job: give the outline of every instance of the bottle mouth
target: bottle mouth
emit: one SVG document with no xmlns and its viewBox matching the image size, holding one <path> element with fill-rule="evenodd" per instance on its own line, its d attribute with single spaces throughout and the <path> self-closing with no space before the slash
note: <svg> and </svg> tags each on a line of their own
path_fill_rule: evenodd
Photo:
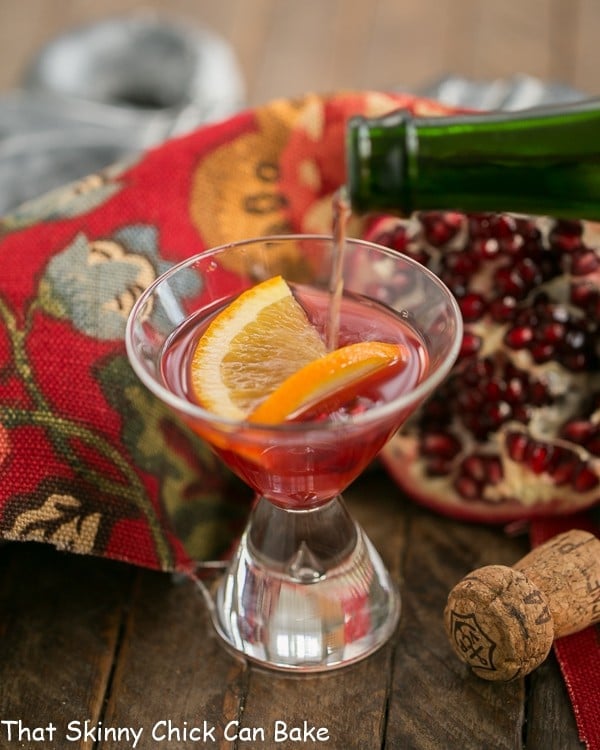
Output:
<svg viewBox="0 0 600 750">
<path fill-rule="evenodd" d="M 371 118 L 356 116 L 351 118 L 347 126 L 346 149 L 347 191 L 351 206 L 354 211 L 360 213 L 377 210 L 384 210 L 407 215 L 412 211 L 412 205 L 408 175 L 411 157 L 417 145 L 411 136 L 415 131 L 410 126 L 412 119 L 411 113 L 405 109 L 398 109 L 381 117 Z"/>
<path fill-rule="evenodd" d="M 369 171 L 368 166 L 371 153 L 371 143 L 369 131 L 369 120 L 363 116 L 354 116 L 349 121 L 347 126 L 346 149 L 347 195 L 353 210 L 361 212 L 368 209 L 368 198 L 362 186 L 369 184 Z"/>
</svg>

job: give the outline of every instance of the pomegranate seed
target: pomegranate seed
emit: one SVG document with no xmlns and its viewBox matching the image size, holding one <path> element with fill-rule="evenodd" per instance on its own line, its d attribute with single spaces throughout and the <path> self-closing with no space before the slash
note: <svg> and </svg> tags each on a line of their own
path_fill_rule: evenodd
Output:
<svg viewBox="0 0 600 750">
<path fill-rule="evenodd" d="M 508 450 L 508 454 L 513 461 L 522 462 L 525 456 L 529 440 L 528 440 L 527 436 L 521 433 L 510 433 L 507 437 L 506 442 Z"/>
<path fill-rule="evenodd" d="M 473 251 L 475 254 L 485 260 L 496 258 L 500 250 L 500 245 L 497 239 L 493 238 L 475 238 L 471 243 Z"/>
<path fill-rule="evenodd" d="M 528 326 L 518 326 L 508 331 L 505 336 L 505 343 L 513 349 L 521 349 L 526 347 L 530 344 L 534 337 L 533 330 Z"/>
<path fill-rule="evenodd" d="M 521 250 L 524 244 L 524 240 L 522 236 L 516 233 L 515 235 L 507 237 L 503 237 L 500 241 L 500 250 L 508 255 L 517 255 Z"/>
<path fill-rule="evenodd" d="M 428 476 L 437 477 L 447 476 L 451 473 L 452 467 L 449 461 L 440 457 L 428 457 L 426 465 L 426 472 Z"/>
<path fill-rule="evenodd" d="M 598 270 L 600 267 L 600 258 L 595 251 L 590 249 L 586 250 L 581 249 L 573 253 L 571 271 L 575 275 L 586 275 Z"/>
<path fill-rule="evenodd" d="M 515 266 L 515 272 L 518 273 L 523 282 L 529 287 L 539 284 L 541 281 L 541 275 L 537 266 L 531 259 L 525 258 Z"/>
<path fill-rule="evenodd" d="M 393 232 L 391 240 L 391 247 L 399 252 L 403 252 L 407 250 L 409 239 L 405 227 L 400 225 L 397 229 Z"/>
<path fill-rule="evenodd" d="M 474 359 L 469 361 L 467 366 L 463 369 L 462 376 L 465 384 L 471 386 L 477 386 L 484 375 L 482 375 L 480 366 L 482 361 Z"/>
<path fill-rule="evenodd" d="M 487 473 L 487 478 L 490 484 L 495 485 L 502 481 L 503 477 L 503 470 L 501 462 L 498 457 L 489 457 L 486 463 Z"/>
<path fill-rule="evenodd" d="M 538 309 L 520 308 L 517 312 L 514 318 L 515 327 L 525 326 L 537 329 L 540 323 Z"/>
<path fill-rule="evenodd" d="M 592 284 L 587 282 L 579 282 L 571 285 L 570 295 L 570 299 L 572 303 L 579 307 L 585 308 L 589 303 L 591 299 L 595 297 L 597 293 Z"/>
<path fill-rule="evenodd" d="M 480 488 L 478 483 L 467 477 L 461 476 L 455 481 L 454 486 L 457 493 L 465 499 L 470 500 L 478 499 L 480 495 Z"/>
<path fill-rule="evenodd" d="M 573 480 L 572 485 L 575 490 L 579 492 L 587 492 L 593 489 L 600 484 L 600 479 L 597 473 L 593 471 L 590 467 L 584 464 L 576 474 Z"/>
<path fill-rule="evenodd" d="M 551 468 L 549 472 L 556 485 L 559 486 L 570 483 L 574 474 L 580 463 L 578 458 L 571 453 L 569 456 L 562 459 L 556 466 Z"/>
<path fill-rule="evenodd" d="M 484 260 L 491 260 L 492 258 L 496 258 L 500 250 L 500 245 L 497 240 L 492 237 L 480 237 L 475 239 L 471 242 L 471 246 L 475 254 Z"/>
<path fill-rule="evenodd" d="M 594 433 L 596 428 L 591 422 L 583 420 L 574 420 L 564 425 L 561 434 L 564 438 L 580 445 L 584 445 Z"/>
<path fill-rule="evenodd" d="M 478 441 L 486 441 L 490 431 L 490 426 L 486 419 L 481 415 L 476 414 L 472 414 L 464 417 L 464 425 Z"/>
<path fill-rule="evenodd" d="M 517 302 L 515 298 L 508 295 L 493 301 L 490 307 L 490 311 L 494 320 L 498 322 L 506 322 L 513 319 L 515 311 L 517 306 Z"/>
<path fill-rule="evenodd" d="M 514 404 L 521 402 L 523 400 L 524 392 L 523 384 L 520 379 L 514 377 L 509 380 L 506 385 L 504 394 L 506 399 L 509 403 Z"/>
<path fill-rule="evenodd" d="M 473 214 L 468 217 L 468 228 L 469 234 L 473 237 L 490 237 L 492 234 L 492 221 L 493 215 L 489 214 Z"/>
<path fill-rule="evenodd" d="M 540 237 L 540 232 L 536 225 L 532 220 L 525 218 L 520 217 L 515 219 L 516 230 L 525 237 L 529 239 L 535 239 Z"/>
<path fill-rule="evenodd" d="M 492 380 L 485 385 L 484 389 L 486 398 L 491 401 L 496 401 L 502 397 L 505 390 L 504 383 L 496 380 Z"/>
<path fill-rule="evenodd" d="M 422 445 L 422 451 L 424 455 L 431 456 L 438 456 L 446 459 L 450 459 L 457 455 L 461 448 L 461 443 L 451 434 L 440 432 L 435 433 L 427 433 L 423 436 Z"/>
<path fill-rule="evenodd" d="M 451 237 L 451 235 L 443 221 L 439 220 L 434 222 L 427 222 L 424 226 L 425 230 L 424 234 L 427 241 L 431 244 L 437 247 L 444 245 Z"/>
<path fill-rule="evenodd" d="M 526 405 L 516 405 L 513 410 L 512 418 L 517 421 L 527 425 L 531 417 L 531 409 Z"/>
<path fill-rule="evenodd" d="M 583 226 L 581 222 L 569 221 L 559 221 L 550 234 L 550 242 L 552 246 L 564 252 L 570 253 L 580 247 L 582 243 L 581 238 L 583 230 Z"/>
<path fill-rule="evenodd" d="M 494 373 L 494 363 L 491 358 L 486 358 L 477 363 L 475 370 L 480 377 L 485 378 L 490 378 Z"/>
<path fill-rule="evenodd" d="M 564 324 L 557 322 L 553 322 L 543 326 L 540 333 L 543 341 L 549 343 L 556 343 L 564 338 L 566 329 Z"/>
<path fill-rule="evenodd" d="M 470 278 L 478 268 L 479 264 L 476 257 L 465 252 L 459 252 L 453 251 L 445 254 L 444 259 L 444 264 L 447 270 L 451 271 L 456 275 L 463 277 Z"/>
<path fill-rule="evenodd" d="M 548 466 L 550 462 L 552 454 L 552 447 L 551 445 L 531 441 L 528 446 L 525 453 L 525 460 L 529 468 L 536 474 L 541 474 Z"/>
<path fill-rule="evenodd" d="M 440 247 L 448 243 L 458 232 L 462 224 L 463 218 L 460 214 L 451 213 L 441 214 L 442 213 L 429 212 L 420 216 L 426 240 L 432 245 L 436 247 Z"/>
<path fill-rule="evenodd" d="M 457 232 L 461 229 L 465 222 L 465 218 L 463 214 L 456 212 L 444 212 L 444 219 L 447 225 L 454 228 Z"/>
<path fill-rule="evenodd" d="M 476 390 L 471 390 L 467 391 L 462 391 L 458 396 L 458 403 L 461 408 L 462 409 L 470 412 L 478 410 L 481 408 L 483 400 L 482 394 Z"/>
<path fill-rule="evenodd" d="M 485 410 L 485 415 L 489 421 L 490 424 L 495 428 L 499 427 L 511 414 L 512 411 L 510 405 L 504 401 L 500 401 L 494 404 L 488 404 Z"/>
<path fill-rule="evenodd" d="M 519 273 L 513 267 L 503 267 L 498 270 L 496 274 L 495 280 L 500 292 L 504 295 L 510 295 L 520 299 L 523 295 L 525 291 L 525 285 Z"/>
<path fill-rule="evenodd" d="M 378 243 L 384 245 L 388 247 L 393 247 L 394 235 L 395 233 L 390 230 L 388 231 L 384 231 L 377 234 L 377 239 Z"/>
<path fill-rule="evenodd" d="M 469 356 L 477 353 L 481 347 L 481 338 L 471 333 L 466 333 L 463 337 L 460 352 L 461 357 Z"/>
<path fill-rule="evenodd" d="M 585 354 L 580 352 L 581 353 L 575 353 L 569 354 L 561 358 L 561 364 L 567 369 L 573 372 L 581 372 L 587 369 L 587 359 Z"/>
<path fill-rule="evenodd" d="M 554 231 L 563 234 L 571 236 L 581 237 L 583 233 L 583 225 L 578 219 L 558 219 L 555 224 Z"/>
<path fill-rule="evenodd" d="M 473 454 L 464 460 L 461 465 L 461 470 L 463 474 L 478 482 L 483 482 L 486 478 L 485 466 L 483 457 Z"/>
<path fill-rule="evenodd" d="M 491 217 L 490 224 L 490 228 L 493 236 L 500 238 L 504 238 L 513 236 L 517 230 L 517 220 L 513 216 L 506 214 L 500 214 Z"/>
<path fill-rule="evenodd" d="M 480 319 L 486 308 L 486 302 L 480 294 L 471 293 L 458 300 L 460 309 L 465 322 L 472 322 Z"/>
<path fill-rule="evenodd" d="M 542 406 L 548 403 L 550 399 L 548 391 L 545 385 L 541 381 L 536 381 L 530 384 L 529 393 L 529 399 L 534 406 Z"/>
<path fill-rule="evenodd" d="M 532 347 L 531 352 L 532 357 L 536 363 L 542 363 L 550 361 L 553 357 L 555 352 L 554 344 L 544 343 L 538 343 Z"/>
</svg>

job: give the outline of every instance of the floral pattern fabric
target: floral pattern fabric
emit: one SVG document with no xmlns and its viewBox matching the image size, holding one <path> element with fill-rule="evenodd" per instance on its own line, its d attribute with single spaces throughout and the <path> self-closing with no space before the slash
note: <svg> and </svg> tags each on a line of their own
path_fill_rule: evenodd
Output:
<svg viewBox="0 0 600 750">
<path fill-rule="evenodd" d="M 343 143 L 346 118 L 355 113 L 375 115 L 403 105 L 428 114 L 443 108 L 411 97 L 363 93 L 278 101 L 166 143 L 132 163 L 117 165 L 25 204 L 0 223 L 0 539 L 45 541 L 65 550 L 108 557 L 162 570 L 186 570 L 196 561 L 223 555 L 242 527 L 250 504 L 249 494 L 213 456 L 207 447 L 140 384 L 127 362 L 123 339 L 127 316 L 142 291 L 170 265 L 204 249 L 241 238 L 291 230 L 329 232 L 331 217 L 331 196 L 344 179 Z"/>
</svg>

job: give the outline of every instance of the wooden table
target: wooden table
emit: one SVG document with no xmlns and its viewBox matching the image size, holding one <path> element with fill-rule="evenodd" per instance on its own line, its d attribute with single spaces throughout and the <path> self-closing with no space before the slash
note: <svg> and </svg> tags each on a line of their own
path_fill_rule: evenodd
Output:
<svg viewBox="0 0 600 750">
<path fill-rule="evenodd" d="M 222 750 L 321 747 L 337 750 L 492 750 L 567 750 L 582 748 L 561 676 L 553 656 L 527 679 L 503 685 L 477 679 L 454 655 L 443 631 L 442 614 L 449 589 L 472 568 L 491 563 L 512 564 L 528 550 L 527 537 L 507 537 L 501 530 L 459 523 L 436 516 L 404 500 L 395 486 L 380 470 L 373 470 L 345 493 L 353 515 L 361 522 L 396 577 L 403 596 L 403 612 L 395 639 L 378 653 L 357 665 L 322 676 L 292 677 L 267 672 L 233 658 L 214 635 L 201 593 L 192 581 L 111 562 L 59 553 L 44 545 L 11 543 L 0 546 L 0 748 L 87 748 L 168 748 L 172 750 L 212 747 Z M 286 728 L 288 741 L 275 742 L 274 731 Z M 306 741 L 296 740 L 307 728 Z M 323 726 L 320 741 L 315 730 Z"/>
</svg>

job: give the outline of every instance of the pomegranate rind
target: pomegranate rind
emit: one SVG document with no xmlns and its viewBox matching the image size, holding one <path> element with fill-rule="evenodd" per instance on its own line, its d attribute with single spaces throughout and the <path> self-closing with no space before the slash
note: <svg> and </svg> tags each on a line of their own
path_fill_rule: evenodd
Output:
<svg viewBox="0 0 600 750">
<path fill-rule="evenodd" d="M 523 501 L 523 495 L 516 487 L 514 497 L 506 497 L 491 501 L 477 499 L 467 502 L 449 487 L 446 481 L 426 476 L 421 467 L 416 440 L 398 434 L 385 446 L 380 455 L 381 461 L 390 475 L 411 499 L 435 512 L 461 521 L 503 524 L 521 520 L 525 521 L 555 515 L 570 515 L 586 509 L 600 502 L 600 497 L 597 490 L 574 497 L 569 493 L 561 494 L 559 489 L 549 482 L 537 498 L 531 499 L 531 491 L 540 487 L 543 481 L 537 476 L 527 477 L 526 471 L 517 465 L 514 470 L 522 475 L 523 484 L 529 485 L 529 505 Z M 543 493 L 545 500 L 539 499 Z"/>
<path fill-rule="evenodd" d="M 393 217 L 376 217 L 366 232 L 366 238 L 405 253 L 427 266 L 449 285 L 463 311 L 465 329 L 460 356 L 444 384 L 391 441 L 381 454 L 382 462 L 392 476 L 411 498 L 438 512 L 463 520 L 504 523 L 543 516 L 575 513 L 600 502 L 600 225 L 587 222 L 563 222 L 545 217 L 526 217 L 498 214 L 474 215 L 428 212 L 403 220 Z"/>
</svg>

